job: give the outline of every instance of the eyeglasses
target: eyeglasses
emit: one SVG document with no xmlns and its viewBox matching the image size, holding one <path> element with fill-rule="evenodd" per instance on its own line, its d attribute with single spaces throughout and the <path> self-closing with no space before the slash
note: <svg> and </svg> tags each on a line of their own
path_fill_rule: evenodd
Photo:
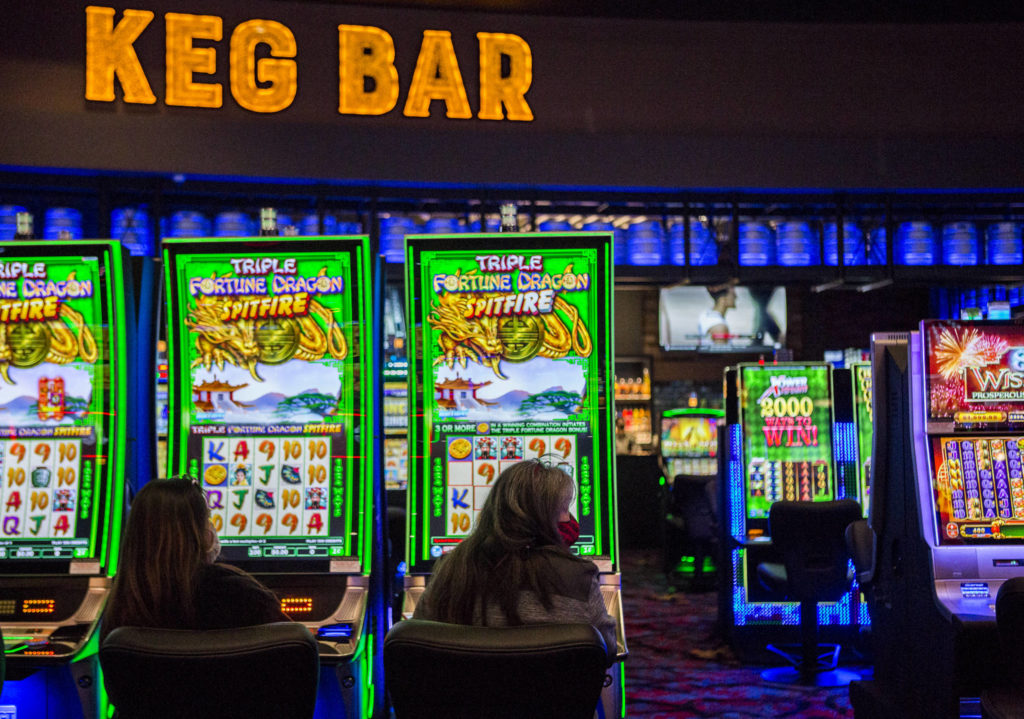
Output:
<svg viewBox="0 0 1024 719">
<path fill-rule="evenodd" d="M 536 458 L 533 460 L 538 465 L 547 469 L 557 469 L 565 473 L 569 476 L 574 478 L 575 467 L 564 459 L 566 458 L 556 454 L 547 454 Z"/>
</svg>

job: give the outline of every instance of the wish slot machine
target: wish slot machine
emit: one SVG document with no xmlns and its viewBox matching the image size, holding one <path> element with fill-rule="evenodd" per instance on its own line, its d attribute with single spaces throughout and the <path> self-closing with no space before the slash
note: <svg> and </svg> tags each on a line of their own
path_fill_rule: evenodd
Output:
<svg viewBox="0 0 1024 719">
<path fill-rule="evenodd" d="M 874 404 L 879 423 L 874 450 L 878 460 L 872 480 L 870 522 L 875 544 L 872 584 L 872 613 L 880 632 L 874 647 L 874 680 L 851 688 L 851 700 L 858 716 L 958 716 L 976 704 L 981 690 L 1010 680 L 995 621 L 994 601 L 1003 582 L 1024 572 L 1024 326 L 1014 321 L 925 320 L 916 332 L 872 336 L 875 359 Z"/>
<path fill-rule="evenodd" d="M 107 716 L 97 657 L 97 626 L 117 566 L 126 477 L 131 474 L 127 452 L 131 424 L 129 364 L 126 360 L 133 329 L 122 250 L 115 241 L 90 240 L 73 242 L 4 242 L 0 262 L 0 424 L 0 626 L 3 634 L 7 676 L 0 699 L 0 712 L 21 719 Z"/>
<path fill-rule="evenodd" d="M 508 465 L 540 457 L 561 466 L 575 479 L 577 490 L 570 512 L 580 522 L 580 537 L 573 549 L 598 564 L 607 608 L 618 624 L 617 654 L 625 656 L 617 541 L 612 399 L 613 363 L 611 234 L 599 233 L 528 233 L 448 237 L 418 236 L 407 238 L 406 283 L 414 366 L 410 366 L 410 451 L 408 498 L 408 544 L 403 616 L 411 616 L 436 561 L 469 534 L 494 480 Z M 601 701 L 606 716 L 620 716 L 624 711 L 621 662 Z"/>
<path fill-rule="evenodd" d="M 778 561 L 772 547 L 768 517 L 775 501 L 829 501 L 846 498 L 859 499 L 856 472 L 850 374 L 840 375 L 825 363 L 781 363 L 768 365 L 742 364 L 726 373 L 726 454 L 720 504 L 722 508 L 723 557 L 728 566 L 721 579 L 720 611 L 726 619 L 733 646 L 740 652 L 757 653 L 770 641 L 785 641 L 799 634 L 799 602 L 782 601 L 762 586 L 756 576 L 759 563 Z M 819 621 L 823 636 L 844 636 L 854 627 L 868 624 L 867 610 L 855 588 L 838 602 L 819 604 Z M 845 391 L 834 391 L 834 380 Z"/>
<path fill-rule="evenodd" d="M 164 245 L 168 306 L 169 413 L 168 452 L 171 475 L 190 475 L 202 484 L 221 543 L 221 560 L 253 573 L 279 596 L 284 613 L 309 627 L 318 640 L 322 670 L 318 714 L 341 705 L 345 718 L 370 715 L 375 698 L 371 682 L 375 640 L 385 632 L 370 580 L 374 541 L 380 541 L 372 507 L 376 427 L 372 367 L 373 344 L 368 241 L 362 237 L 167 240 Z"/>
</svg>

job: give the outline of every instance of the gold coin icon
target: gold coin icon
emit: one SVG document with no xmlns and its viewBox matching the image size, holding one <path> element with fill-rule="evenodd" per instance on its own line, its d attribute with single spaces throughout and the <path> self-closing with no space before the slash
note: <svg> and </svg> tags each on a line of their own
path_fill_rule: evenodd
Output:
<svg viewBox="0 0 1024 719">
<path fill-rule="evenodd" d="M 208 465 L 204 471 L 204 480 L 206 484 L 213 485 L 221 485 L 227 478 L 227 468 L 222 465 Z"/>
<path fill-rule="evenodd" d="M 449 453 L 452 458 L 457 459 L 464 459 L 469 455 L 472 449 L 471 442 L 465 438 L 457 438 L 450 443 L 449 448 Z"/>
<path fill-rule="evenodd" d="M 270 318 L 256 322 L 254 334 L 256 342 L 260 349 L 259 360 L 266 364 L 281 364 L 291 359 L 299 345 L 300 331 L 298 324 L 290 318 Z"/>
<path fill-rule="evenodd" d="M 42 323 L 19 323 L 12 325 L 8 331 L 8 343 L 11 349 L 11 364 L 20 368 L 26 368 L 35 366 L 42 362 L 49 352 L 51 339 L 46 325 Z"/>
<path fill-rule="evenodd" d="M 504 347 L 504 357 L 508 360 L 514 362 L 524 362 L 534 358 L 543 344 L 544 335 L 542 322 L 538 317 L 521 315 L 503 318 L 498 324 L 497 335 Z"/>
</svg>

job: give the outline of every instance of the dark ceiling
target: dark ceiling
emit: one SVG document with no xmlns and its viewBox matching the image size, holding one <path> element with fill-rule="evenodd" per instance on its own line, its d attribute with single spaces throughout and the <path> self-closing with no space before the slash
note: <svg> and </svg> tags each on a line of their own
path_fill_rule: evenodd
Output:
<svg viewBox="0 0 1024 719">
<path fill-rule="evenodd" d="M 1024 4 L 1018 0 L 841 0 L 585 0 L 358 0 L 326 0 L 336 4 L 369 5 L 459 10 L 538 15 L 612 17 L 702 21 L 749 22 L 836 22 L 915 23 L 1014 22 L 1024 21 Z"/>
</svg>

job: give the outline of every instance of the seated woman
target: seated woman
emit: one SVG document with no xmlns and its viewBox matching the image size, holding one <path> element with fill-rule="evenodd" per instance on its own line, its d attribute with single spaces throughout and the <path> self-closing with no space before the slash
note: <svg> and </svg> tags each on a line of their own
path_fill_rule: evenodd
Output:
<svg viewBox="0 0 1024 719">
<path fill-rule="evenodd" d="M 121 560 L 102 621 L 102 637 L 120 626 L 190 629 L 210 629 L 229 628 L 291 620 L 281 612 L 279 600 L 252 576 L 232 566 L 214 563 L 221 549 L 202 488 L 189 479 L 150 480 L 138 493 L 131 506 L 121 552 Z"/>
<path fill-rule="evenodd" d="M 603 635 L 610 657 L 616 654 L 615 620 L 607 613 L 600 590 L 597 567 L 593 562 L 573 555 L 569 548 L 579 536 L 579 525 L 567 512 L 576 490 L 572 478 L 562 470 L 535 459 L 514 464 L 499 475 L 486 499 L 473 532 L 438 563 L 428 585 L 415 608 L 414 617 L 457 624 L 492 626 L 589 622 Z"/>
</svg>

